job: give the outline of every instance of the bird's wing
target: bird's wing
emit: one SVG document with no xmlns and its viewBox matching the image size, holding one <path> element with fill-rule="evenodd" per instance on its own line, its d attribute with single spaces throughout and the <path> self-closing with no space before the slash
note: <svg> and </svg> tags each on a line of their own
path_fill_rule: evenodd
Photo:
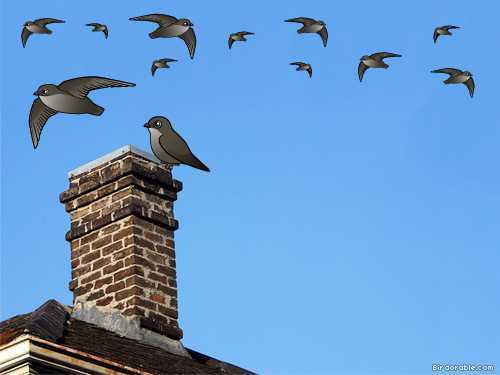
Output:
<svg viewBox="0 0 500 375">
<path fill-rule="evenodd" d="M 435 29 L 433 36 L 434 43 L 436 43 L 437 39 L 439 35 L 439 34 Z"/>
<path fill-rule="evenodd" d="M 149 14 L 151 15 L 147 15 L 136 17 L 131 18 L 128 20 L 139 21 L 147 21 L 154 22 L 158 23 L 161 27 L 166 27 L 173 23 L 177 22 L 179 20 L 178 19 L 172 16 L 170 16 L 162 14 Z"/>
<path fill-rule="evenodd" d="M 91 90 L 106 88 L 111 87 L 124 87 L 135 86 L 135 84 L 107 78 L 92 76 L 84 77 L 71 79 L 63 82 L 58 86 L 58 88 L 71 94 L 79 98 L 85 98 Z"/>
<path fill-rule="evenodd" d="M 239 36 L 250 35 L 254 35 L 254 33 L 250 32 L 243 31 L 235 33 L 235 34 Z"/>
<path fill-rule="evenodd" d="M 302 62 L 295 62 L 293 63 L 288 64 L 291 65 L 296 65 L 300 67 L 306 64 Z"/>
<path fill-rule="evenodd" d="M 360 82 L 362 82 L 362 79 L 366 70 L 370 67 L 368 66 L 361 61 L 359 64 L 358 69 L 358 74 Z"/>
<path fill-rule="evenodd" d="M 232 34 L 229 38 L 228 44 L 229 46 L 229 48 L 230 50 L 234 41 L 232 38 Z"/>
<path fill-rule="evenodd" d="M 472 77 L 471 77 L 466 81 L 464 83 L 467 87 L 469 91 L 471 98 L 473 97 L 473 96 L 475 85 Z"/>
<path fill-rule="evenodd" d="M 157 60 L 161 63 L 174 62 L 178 60 L 167 58 L 163 59 Z"/>
<path fill-rule="evenodd" d="M 32 34 L 25 26 L 22 31 L 21 37 L 23 46 L 23 48 L 25 47 L 28 37 Z"/>
<path fill-rule="evenodd" d="M 312 76 L 312 69 L 310 66 L 307 70 L 311 79 Z"/>
<path fill-rule="evenodd" d="M 190 27 L 187 31 L 180 35 L 179 36 L 185 43 L 188 48 L 190 55 L 190 56 L 192 60 L 195 52 L 196 44 L 196 37 L 193 29 Z"/>
<path fill-rule="evenodd" d="M 48 107 L 38 98 L 34 100 L 34 101 L 30 111 L 29 120 L 29 125 L 33 144 L 34 148 L 37 148 L 41 132 L 45 124 L 50 117 L 58 113 L 59 112 Z"/>
<path fill-rule="evenodd" d="M 442 69 L 431 71 L 431 73 L 444 73 L 448 74 L 452 77 L 454 77 L 462 73 L 462 71 L 457 69 L 449 68 L 446 68 Z"/>
<path fill-rule="evenodd" d="M 152 74 L 152 76 L 154 76 L 156 69 L 157 71 L 157 67 L 153 62 L 151 70 Z"/>
<path fill-rule="evenodd" d="M 296 18 L 283 21 L 286 22 L 294 22 L 301 23 L 305 26 L 308 26 L 315 23 L 316 21 L 313 19 L 301 17 L 302 18 Z"/>
<path fill-rule="evenodd" d="M 446 30 L 453 29 L 457 29 L 461 27 L 459 27 L 448 25 L 444 26 L 443 26 L 440 28 Z"/>
<path fill-rule="evenodd" d="M 106 26 L 103 31 L 105 35 L 106 40 L 108 37 L 108 30 Z"/>
<path fill-rule="evenodd" d="M 321 30 L 317 32 L 320 35 L 324 45 L 324 47 L 326 47 L 328 38 L 328 34 L 327 30 L 325 26 L 323 26 Z"/>
<path fill-rule="evenodd" d="M 167 154 L 183 163 L 202 170 L 210 172 L 209 168 L 204 165 L 197 157 L 193 155 L 187 144 L 179 134 L 172 129 L 172 133 L 168 135 L 164 135 L 160 136 L 159 141 L 160 145 Z"/>
<path fill-rule="evenodd" d="M 378 61 L 382 61 L 382 59 L 390 57 L 401 57 L 401 55 L 384 52 L 379 52 L 381 53 L 375 53 L 370 56 L 372 58 Z"/>
<path fill-rule="evenodd" d="M 65 21 L 49 18 L 42 18 L 44 19 L 39 19 L 33 22 L 35 24 L 39 26 L 44 27 L 48 24 L 51 23 L 65 23 Z"/>
<path fill-rule="evenodd" d="M 97 23 L 88 23 L 90 24 L 86 24 L 86 26 L 90 26 L 97 27 L 102 26 L 101 24 Z"/>
</svg>

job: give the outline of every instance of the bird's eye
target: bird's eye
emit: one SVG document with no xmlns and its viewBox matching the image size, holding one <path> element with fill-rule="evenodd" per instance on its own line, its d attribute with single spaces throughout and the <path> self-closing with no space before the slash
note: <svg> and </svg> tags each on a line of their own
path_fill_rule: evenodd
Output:
<svg viewBox="0 0 500 375">
<path fill-rule="evenodd" d="M 185 24 L 183 25 L 188 26 L 188 23 L 186 22 L 183 23 Z"/>
<path fill-rule="evenodd" d="M 160 128 L 162 124 L 161 121 L 157 120 L 154 124 L 155 128 Z"/>
<path fill-rule="evenodd" d="M 42 89 L 42 94 L 43 96 L 47 96 L 49 94 L 49 90 L 45 89 L 43 91 Z"/>
</svg>

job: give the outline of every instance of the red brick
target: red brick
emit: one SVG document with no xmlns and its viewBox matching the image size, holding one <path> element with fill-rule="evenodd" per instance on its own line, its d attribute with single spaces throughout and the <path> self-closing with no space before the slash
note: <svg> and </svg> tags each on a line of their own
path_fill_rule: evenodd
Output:
<svg viewBox="0 0 500 375">
<path fill-rule="evenodd" d="M 175 279 L 171 278 L 169 279 L 168 280 L 168 284 L 170 287 L 177 288 L 177 281 Z"/>
<path fill-rule="evenodd" d="M 147 288 L 155 288 L 155 283 L 152 282 L 142 277 L 135 275 L 132 276 L 125 280 L 126 286 L 129 287 L 134 285 L 141 286 Z"/>
<path fill-rule="evenodd" d="M 161 284 L 159 284 L 157 288 L 160 291 L 172 297 L 177 297 L 177 290 L 175 289 L 170 288 Z"/>
<path fill-rule="evenodd" d="M 83 295 L 87 293 L 92 289 L 92 285 L 91 284 L 87 284 L 87 285 L 75 288 L 73 292 L 74 294 L 74 296 L 79 296 Z"/>
<path fill-rule="evenodd" d="M 158 305 L 157 307 L 159 312 L 160 313 L 166 316 L 170 317 L 174 319 L 178 319 L 178 311 L 175 309 L 168 308 L 162 305 Z"/>
<path fill-rule="evenodd" d="M 74 290 L 78 285 L 78 279 L 74 280 L 73 279 L 70 283 L 69 281 L 69 289 L 70 291 L 74 291 Z"/>
<path fill-rule="evenodd" d="M 121 259 L 120 261 L 114 264 L 107 266 L 103 268 L 103 274 L 106 275 L 111 274 L 120 269 L 124 267 L 124 263 Z"/>
<path fill-rule="evenodd" d="M 177 299 L 173 298 L 171 298 L 170 301 L 170 306 L 177 309 L 178 307 Z"/>
<path fill-rule="evenodd" d="M 113 278 L 112 276 L 108 276 L 108 277 L 103 278 L 96 281 L 94 285 L 95 290 L 96 289 L 100 288 L 104 285 L 106 284 L 110 284 L 113 282 Z"/>
<path fill-rule="evenodd" d="M 173 268 L 176 268 L 176 263 L 175 259 L 169 258 L 168 261 L 168 265 Z"/>
<path fill-rule="evenodd" d="M 96 301 L 96 305 L 99 306 L 104 306 L 108 305 L 113 301 L 113 297 L 110 296 L 103 299 L 99 299 L 101 300 Z"/>
<path fill-rule="evenodd" d="M 92 232 L 85 236 L 84 236 L 80 239 L 81 243 L 82 246 L 90 242 L 92 242 L 99 237 L 97 232 Z"/>
<path fill-rule="evenodd" d="M 91 205 L 91 211 L 95 212 L 101 209 L 106 206 L 109 202 L 109 199 L 101 199 Z"/>
<path fill-rule="evenodd" d="M 138 306 L 146 308 L 155 311 L 157 310 L 157 304 L 153 302 L 149 301 L 146 300 L 139 297 L 133 297 L 125 303 L 127 307 L 134 306 Z"/>
<path fill-rule="evenodd" d="M 135 246 L 131 246 L 124 249 L 115 252 L 113 255 L 114 261 L 119 260 L 129 256 L 130 255 L 143 255 L 143 250 Z"/>
<path fill-rule="evenodd" d="M 159 264 L 164 265 L 166 264 L 166 256 L 163 254 L 159 254 L 153 251 L 146 251 L 145 253 L 147 258 L 152 261 Z"/>
<path fill-rule="evenodd" d="M 174 232 L 170 230 L 163 228 L 159 226 L 155 226 L 155 232 L 156 232 L 165 237 L 173 239 L 174 237 Z"/>
<path fill-rule="evenodd" d="M 71 250 L 73 250 L 77 249 L 80 245 L 80 240 L 78 239 L 71 241 L 70 248 L 71 246 Z"/>
<path fill-rule="evenodd" d="M 172 249 L 162 245 L 156 244 L 155 246 L 155 250 L 159 253 L 164 254 L 172 258 L 176 257 L 175 256 L 175 251 Z"/>
<path fill-rule="evenodd" d="M 112 195 L 112 202 L 115 202 L 125 197 L 129 196 L 133 194 L 133 188 L 132 186 L 128 186 L 128 187 L 113 194 Z"/>
<path fill-rule="evenodd" d="M 142 288 L 136 286 L 129 289 L 124 290 L 120 291 L 115 294 L 115 300 L 119 301 L 129 297 L 138 296 L 142 296 L 144 293 Z"/>
<path fill-rule="evenodd" d="M 77 268 L 80 264 L 80 259 L 75 259 L 71 261 L 71 265 L 72 269 Z"/>
<path fill-rule="evenodd" d="M 97 239 L 92 243 L 92 249 L 98 249 L 103 247 L 111 243 L 111 239 L 112 237 L 111 235 L 107 235 L 107 236 Z"/>
<path fill-rule="evenodd" d="M 119 250 L 123 248 L 123 244 L 122 241 L 120 241 L 111 244 L 101 249 L 102 251 L 103 256 L 108 255 Z"/>
<path fill-rule="evenodd" d="M 144 272 L 143 271 L 140 267 L 136 266 L 132 266 L 125 269 L 114 274 L 114 282 L 116 282 L 125 278 L 129 276 L 137 275 L 144 276 Z"/>
<path fill-rule="evenodd" d="M 105 266 L 111 263 L 111 258 L 109 255 L 108 257 L 99 259 L 92 263 L 92 269 L 93 271 L 104 267 Z"/>
<path fill-rule="evenodd" d="M 86 284 L 95 280 L 96 280 L 101 277 L 101 272 L 100 270 L 86 277 L 81 279 L 81 285 Z"/>
<path fill-rule="evenodd" d="M 150 240 L 155 243 L 160 243 L 160 244 L 164 242 L 164 238 L 163 237 L 159 235 L 146 230 L 145 232 L 144 230 L 144 236 L 149 240 Z"/>
<path fill-rule="evenodd" d="M 129 226 L 122 229 L 113 235 L 113 242 L 115 242 L 122 239 L 126 237 L 132 236 L 134 234 L 138 234 L 139 236 L 142 232 L 143 231 L 139 228 L 131 226 Z"/>
<path fill-rule="evenodd" d="M 99 236 L 101 237 L 114 232 L 120 229 L 122 224 L 120 223 L 113 223 L 115 224 L 111 224 L 101 229 L 100 228 Z"/>
<path fill-rule="evenodd" d="M 92 301 L 100 298 L 104 296 L 104 292 L 103 290 L 99 290 L 99 291 L 89 294 L 86 298 L 87 301 Z"/>
<path fill-rule="evenodd" d="M 86 264 L 91 262 L 99 258 L 100 258 L 101 254 L 100 250 L 96 250 L 86 255 L 81 258 L 81 262 L 82 264 Z"/>
<path fill-rule="evenodd" d="M 107 215 L 119 210 L 122 206 L 122 202 L 120 201 L 118 201 L 102 209 L 102 216 Z"/>
<path fill-rule="evenodd" d="M 125 266 L 139 265 L 144 267 L 147 269 L 152 270 L 156 270 L 155 265 L 146 259 L 142 257 L 135 255 L 133 255 L 128 258 L 125 259 Z"/>
<path fill-rule="evenodd" d="M 114 293 L 125 288 L 125 284 L 122 280 L 121 282 L 117 283 L 111 285 L 106 288 L 106 294 L 109 294 Z"/>
<path fill-rule="evenodd" d="M 73 270 L 71 274 L 73 280 L 79 277 L 84 274 L 89 272 L 91 268 L 90 264 L 88 264 L 86 265 Z"/>
<path fill-rule="evenodd" d="M 167 276 L 174 278 L 176 277 L 176 272 L 174 268 L 167 267 L 165 266 L 157 265 L 156 267 L 156 271 Z"/>
<path fill-rule="evenodd" d="M 136 316 L 145 316 L 145 310 L 138 306 L 134 306 L 122 311 L 122 315 L 127 316 L 135 315 Z"/>
<path fill-rule="evenodd" d="M 86 244 L 86 245 L 80 247 L 80 248 L 71 251 L 71 259 L 79 258 L 81 256 L 89 252 L 90 250 L 90 244 Z"/>
<path fill-rule="evenodd" d="M 152 300 L 159 303 L 164 304 L 165 302 L 165 297 L 158 294 L 152 294 L 148 297 Z"/>
<path fill-rule="evenodd" d="M 157 274 L 153 272 L 149 272 L 148 277 L 149 279 L 160 282 L 161 283 L 166 284 L 167 282 L 167 278 L 165 275 Z"/>
</svg>

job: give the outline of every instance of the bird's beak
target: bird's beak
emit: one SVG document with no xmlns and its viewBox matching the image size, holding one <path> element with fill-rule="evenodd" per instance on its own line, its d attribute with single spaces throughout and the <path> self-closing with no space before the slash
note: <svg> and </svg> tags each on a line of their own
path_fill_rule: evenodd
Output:
<svg viewBox="0 0 500 375">
<path fill-rule="evenodd" d="M 38 94 L 38 92 L 34 92 L 33 95 L 37 96 Z"/>
<path fill-rule="evenodd" d="M 190 23 L 190 26 L 194 26 L 194 24 Z"/>
<path fill-rule="evenodd" d="M 144 127 L 149 128 L 149 124 L 147 122 L 145 125 L 144 123 Z"/>
</svg>

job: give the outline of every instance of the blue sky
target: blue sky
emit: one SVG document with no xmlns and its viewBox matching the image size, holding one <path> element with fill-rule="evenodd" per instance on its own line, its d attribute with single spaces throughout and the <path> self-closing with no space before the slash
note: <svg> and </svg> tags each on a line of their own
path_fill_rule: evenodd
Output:
<svg viewBox="0 0 500 375">
<path fill-rule="evenodd" d="M 224 1 L 45 1 L 28 0 L 21 2 L 1 2 L 1 320 L 32 311 L 51 298 L 70 305 L 70 248 L 64 237 L 71 223 L 58 194 L 68 189 L 67 172 L 128 144 L 150 151 L 149 135 L 143 124 L 156 115 L 166 116 L 197 157 L 212 170 L 209 174 L 186 166 L 174 167 L 173 176 L 185 184 L 173 211 L 181 226 L 176 235 L 180 327 L 184 330 L 184 346 L 262 374 L 431 373 L 432 364 L 494 365 L 500 374 L 499 272 L 500 256 L 500 146 L 499 75 L 495 63 L 500 60 L 499 1 L 486 1 L 260 1 L 244 2 Z M 27 118 L 38 86 L 92 74 L 135 83 L 137 87 L 94 90 L 88 96 L 105 110 L 101 116 L 58 114 L 47 121 L 36 150 L 32 147 Z M 150 40 L 148 34 L 157 28 L 153 22 L 131 22 L 128 18 L 157 12 L 191 20 L 198 42 L 193 61 L 180 38 Z M 377 52 L 398 53 L 402 58 L 388 58 L 389 69 L 368 69 L 361 84 L 356 74 L 360 56 Z M 318 34 L 296 34 L 301 25 L 282 21 L 299 16 L 324 20 L 330 35 L 325 49 Z M 24 22 L 47 17 L 65 20 L 65 24 L 51 24 L 52 35 L 31 35 L 24 49 L 20 37 Z M 448 75 L 429 72 L 444 67 L 471 71 L 477 88 L 471 100 L 465 85 L 443 85 Z M 461 27 L 432 43 L 434 27 L 451 24 Z M 151 63 L 159 58 L 174 58 L 171 69 L 160 69 L 151 77 Z M 256 33 L 228 48 L 228 35 L 242 30 Z M 298 60 L 312 64 L 313 78 L 287 64 Z M 93 22 L 108 24 L 109 38 L 84 25 Z"/>
</svg>

